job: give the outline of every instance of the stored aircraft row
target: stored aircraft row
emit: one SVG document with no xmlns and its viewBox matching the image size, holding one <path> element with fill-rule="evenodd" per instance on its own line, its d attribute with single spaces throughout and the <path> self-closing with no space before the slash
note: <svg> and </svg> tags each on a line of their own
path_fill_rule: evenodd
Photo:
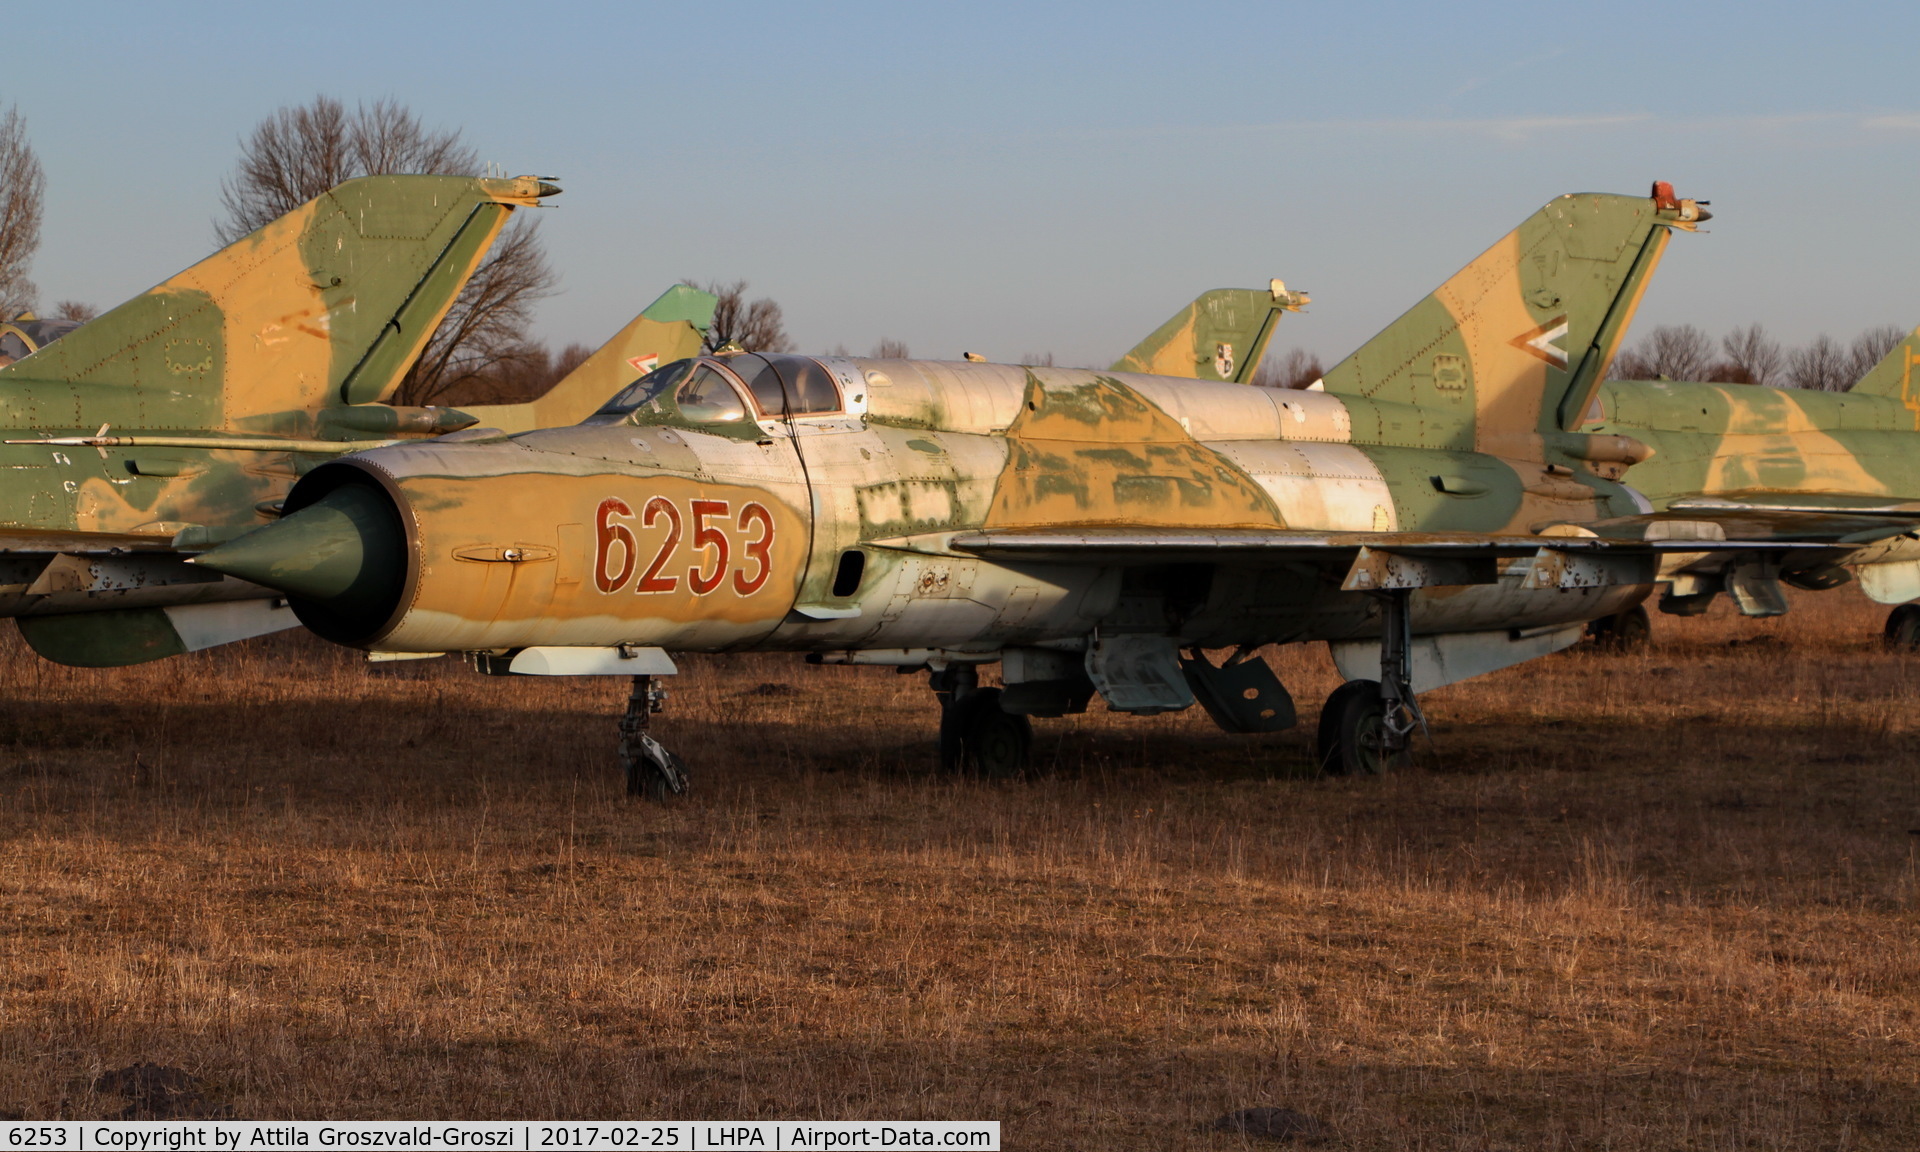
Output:
<svg viewBox="0 0 1920 1152">
<path fill-rule="evenodd" d="M 393 407 L 391 393 L 508 214 L 555 190 L 537 181 L 390 176 L 351 182 L 0 372 L 17 466 L 1 492 L 14 613 L 37 652 L 68 663 L 123 664 L 285 627 L 288 611 L 321 636 L 387 656 L 465 652 L 486 672 L 635 677 L 620 750 L 634 788 L 662 795 L 685 788 L 685 766 L 646 732 L 655 682 L 682 652 L 790 651 L 815 661 L 925 668 L 942 707 L 943 758 L 994 775 L 1020 769 L 1030 718 L 1083 711 L 1097 693 L 1110 710 L 1149 715 L 1199 704 L 1228 731 L 1277 732 L 1296 721 L 1286 689 L 1254 652 L 1265 644 L 1324 639 L 1348 681 L 1321 710 L 1319 756 L 1331 771 L 1377 771 L 1421 725 L 1417 693 L 1572 645 L 1594 620 L 1619 619 L 1664 583 L 1663 608 L 1693 611 L 1725 588 L 1747 612 L 1783 611 L 1778 582 L 1827 588 L 1858 572 L 1870 593 L 1920 598 L 1920 503 L 1904 507 L 1899 469 L 1842 468 L 1841 453 L 1892 462 L 1918 428 L 1909 373 L 1853 397 L 1810 397 L 1728 386 L 1607 382 L 1607 368 L 1673 229 L 1690 230 L 1706 213 L 1659 184 L 1651 196 L 1557 197 L 1304 392 L 1249 385 L 1280 316 L 1305 300 L 1283 286 L 1203 295 L 1110 370 L 698 351 L 712 299 L 678 288 L 542 401 L 484 411 Z M 1744 422 L 1713 436 L 1706 388 Z M 979 667 L 995 662 L 1002 687 L 981 687 Z"/>
</svg>

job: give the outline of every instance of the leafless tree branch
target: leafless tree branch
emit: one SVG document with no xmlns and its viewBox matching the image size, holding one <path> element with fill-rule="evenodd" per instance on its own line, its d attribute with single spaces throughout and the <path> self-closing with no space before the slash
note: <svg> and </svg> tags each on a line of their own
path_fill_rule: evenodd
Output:
<svg viewBox="0 0 1920 1152">
<path fill-rule="evenodd" d="M 9 318 L 32 307 L 37 290 L 27 274 L 39 241 L 45 175 L 27 139 L 24 119 L 11 106 L 0 120 L 0 315 Z"/>
<path fill-rule="evenodd" d="M 728 285 L 714 280 L 703 285 L 692 280 L 683 280 L 687 285 L 712 293 L 717 299 L 714 317 L 702 349 L 711 353 L 732 344 L 748 352 L 788 352 L 795 344 L 785 331 L 781 307 L 769 298 L 762 298 L 749 302 L 744 297 L 749 282 L 740 279 Z"/>
<path fill-rule="evenodd" d="M 1867 329 L 1856 337 L 1849 349 L 1847 373 L 1847 381 L 1843 387 L 1849 389 L 1890 353 L 1908 335 L 1906 330 L 1892 324 Z"/>
<path fill-rule="evenodd" d="M 1664 378 L 1674 380 L 1700 381 L 1705 379 L 1713 365 L 1713 343 L 1706 333 L 1691 325 L 1657 327 L 1630 349 L 1616 357 L 1609 373 L 1615 379 L 1641 380 Z"/>
<path fill-rule="evenodd" d="M 1843 391 L 1856 379 L 1851 374 L 1852 357 L 1839 343 L 1823 333 L 1804 346 L 1789 353 L 1786 359 L 1786 378 L 1789 386 L 1810 390 Z"/>
<path fill-rule="evenodd" d="M 1762 325 L 1756 323 L 1732 332 L 1722 339 L 1723 370 L 1716 375 L 1717 382 L 1753 384 L 1771 386 L 1779 384 L 1784 369 L 1785 355 L 1779 343 L 1767 335 Z"/>
<path fill-rule="evenodd" d="M 1281 357 L 1267 356 L 1256 370 L 1253 381 L 1256 386 L 1289 389 L 1303 389 L 1324 376 L 1324 369 L 1318 357 L 1304 349 L 1294 347 Z"/>
</svg>

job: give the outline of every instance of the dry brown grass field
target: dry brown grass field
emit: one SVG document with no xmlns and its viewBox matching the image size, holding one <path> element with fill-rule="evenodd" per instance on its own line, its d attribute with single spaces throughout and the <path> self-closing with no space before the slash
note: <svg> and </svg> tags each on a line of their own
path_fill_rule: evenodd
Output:
<svg viewBox="0 0 1920 1152">
<path fill-rule="evenodd" d="M 1920 1147 L 1920 778 L 1913 751 L 1920 659 L 1881 650 L 1878 609 L 1851 592 L 1805 597 L 1780 621 L 1655 618 L 1659 646 L 1638 656 L 1573 652 L 1430 694 L 1433 735 L 1413 769 L 1388 779 L 1317 779 L 1306 765 L 1312 717 L 1336 679 L 1320 647 L 1275 653 L 1307 723 L 1279 738 L 1228 737 L 1195 713 L 1147 720 L 1100 714 L 1039 724 L 1037 777 L 993 784 L 932 773 L 933 702 L 921 678 L 762 657 L 686 661 L 659 731 L 698 771 L 696 795 L 665 807 L 627 800 L 610 758 L 624 684 L 483 678 L 448 660 L 379 667 L 297 636 L 121 671 L 74 671 L 37 661 L 10 636 L 1 652 L 0 1109 L 32 1118 L 110 1116 L 127 1102 L 91 1091 L 100 1072 L 146 1060 L 187 1069 L 240 1118 L 999 1118 L 1008 1148 L 1237 1149 L 1249 1138 L 1204 1130 L 1222 1112 L 1264 1104 L 1324 1120 L 1329 1149 L 1828 1149 Z"/>
</svg>

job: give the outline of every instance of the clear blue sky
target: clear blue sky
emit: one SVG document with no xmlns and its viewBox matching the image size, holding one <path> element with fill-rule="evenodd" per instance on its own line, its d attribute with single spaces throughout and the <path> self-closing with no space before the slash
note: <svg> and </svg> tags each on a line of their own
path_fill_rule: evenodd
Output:
<svg viewBox="0 0 1920 1152">
<path fill-rule="evenodd" d="M 28 22 L 0 81 L 0 101 L 20 108 L 47 173 L 47 216 L 34 274 L 43 299 L 115 304 L 210 252 L 219 188 L 244 133 L 277 107 L 327 93 L 349 101 L 394 96 L 435 126 L 453 127 L 506 171 L 561 175 L 567 190 L 541 218 L 563 291 L 542 307 L 535 336 L 596 344 L 676 278 L 745 278 L 780 302 L 802 347 L 864 350 L 883 335 L 905 340 L 918 356 L 1056 354 L 1064 364 L 1110 360 L 1201 289 L 1285 278 L 1317 299 L 1278 339 L 1335 360 L 1553 195 L 1569 191 L 1643 192 L 1656 177 L 1715 204 L 1711 234 L 1676 238 L 1639 324 L 1692 322 L 1715 332 L 1757 320 L 1789 340 L 1920 321 L 1920 5 L 1904 4 L 790 4 L 130 4 L 69 1 Z"/>
</svg>

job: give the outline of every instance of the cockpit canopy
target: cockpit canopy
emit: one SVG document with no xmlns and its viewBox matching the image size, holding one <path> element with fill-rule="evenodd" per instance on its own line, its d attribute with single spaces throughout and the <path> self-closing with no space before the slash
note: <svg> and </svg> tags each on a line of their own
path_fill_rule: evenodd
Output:
<svg viewBox="0 0 1920 1152">
<path fill-rule="evenodd" d="M 683 420 L 699 424 L 722 424 L 839 413 L 844 407 L 839 389 L 827 368 L 811 357 L 773 354 L 740 354 L 724 357 L 705 357 L 676 361 L 647 374 L 620 391 L 588 419 L 594 423 L 611 423 L 626 419 L 650 405 L 661 411 L 667 398 Z"/>
</svg>

